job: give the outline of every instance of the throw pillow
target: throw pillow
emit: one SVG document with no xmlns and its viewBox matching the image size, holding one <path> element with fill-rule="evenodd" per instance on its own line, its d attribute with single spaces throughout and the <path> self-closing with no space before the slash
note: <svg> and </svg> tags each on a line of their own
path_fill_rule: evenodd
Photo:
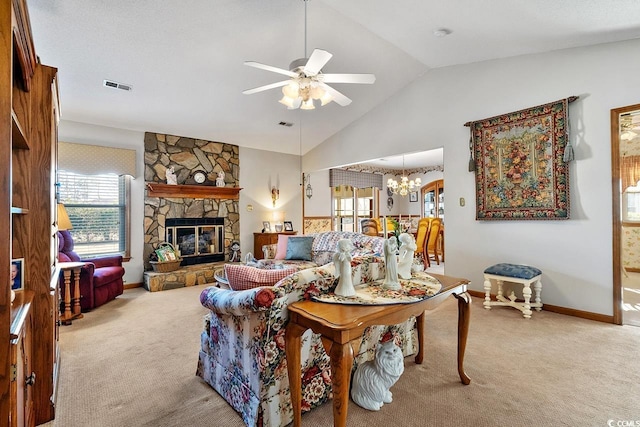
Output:
<svg viewBox="0 0 640 427">
<path fill-rule="evenodd" d="M 312 246 L 314 238 L 313 236 L 302 236 L 298 237 L 292 236 L 288 239 L 286 255 L 285 258 L 287 260 L 302 260 L 311 261 L 312 257 Z"/>
<path fill-rule="evenodd" d="M 226 277 L 230 288 L 235 291 L 252 289 L 257 287 L 266 286 L 271 286 L 291 274 L 296 272 L 296 269 L 283 269 L 265 270 L 243 265 L 225 264 L 224 267 Z"/>
<path fill-rule="evenodd" d="M 290 236 L 288 235 L 284 235 L 280 234 L 282 235 L 278 235 L 278 239 L 276 253 L 274 259 L 280 260 L 284 260 L 286 256 L 287 250 L 287 243 Z"/>
</svg>

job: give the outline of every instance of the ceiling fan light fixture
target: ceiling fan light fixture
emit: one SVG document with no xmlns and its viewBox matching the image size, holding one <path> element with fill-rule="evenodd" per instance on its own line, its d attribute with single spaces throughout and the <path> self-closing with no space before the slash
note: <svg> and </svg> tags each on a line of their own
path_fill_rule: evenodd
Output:
<svg viewBox="0 0 640 427">
<path fill-rule="evenodd" d="M 310 98 L 301 103 L 300 109 L 307 110 L 311 110 L 315 109 L 315 107 L 313 103 L 313 99 Z"/>
<path fill-rule="evenodd" d="M 296 109 L 301 107 L 305 109 L 314 109 L 313 100 L 320 100 L 322 107 L 332 101 L 343 107 L 349 105 L 352 101 L 346 96 L 325 83 L 373 84 L 376 77 L 372 74 L 322 74 L 322 69 L 332 57 L 331 53 L 321 49 L 314 49 L 310 56 L 307 56 L 307 0 L 303 0 L 305 7 L 304 33 L 305 37 L 304 48 L 305 57 L 294 60 L 288 70 L 252 61 L 245 61 L 245 65 L 288 76 L 291 81 L 282 81 L 246 90 L 242 93 L 249 95 L 282 86 L 283 95 L 290 100 L 283 99 L 279 101 L 290 109 Z"/>
<path fill-rule="evenodd" d="M 317 85 L 317 81 L 315 85 L 312 83 L 310 92 L 311 98 L 315 99 L 316 100 L 322 99 L 325 94 L 325 90 L 321 87 Z"/>
<path fill-rule="evenodd" d="M 299 95 L 299 87 L 300 87 L 297 81 L 295 80 L 291 80 L 287 85 L 283 86 L 282 91 L 285 96 L 289 98 L 294 99 L 298 97 Z"/>
<path fill-rule="evenodd" d="M 321 106 L 324 106 L 329 103 L 333 101 L 333 97 L 327 92 L 325 92 L 323 96 L 320 98 L 321 104 Z"/>
<path fill-rule="evenodd" d="M 294 109 L 294 99 L 291 98 L 284 95 L 282 99 L 279 100 L 280 103 L 286 106 L 290 109 Z"/>
</svg>

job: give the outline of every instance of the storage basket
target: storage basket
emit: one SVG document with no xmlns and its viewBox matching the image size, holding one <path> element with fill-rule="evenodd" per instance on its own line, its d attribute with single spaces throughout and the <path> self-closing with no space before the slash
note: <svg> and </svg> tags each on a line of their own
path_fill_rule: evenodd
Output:
<svg viewBox="0 0 640 427">
<path fill-rule="evenodd" d="M 167 261 L 163 262 L 155 261 L 150 261 L 153 268 L 154 272 L 160 272 L 162 273 L 175 271 L 175 270 L 179 269 L 182 258 L 174 261 Z"/>
<path fill-rule="evenodd" d="M 182 259 L 183 258 L 177 257 L 177 259 L 168 261 L 149 261 L 155 272 L 170 272 L 179 269 Z M 173 245 L 167 242 L 163 242 L 158 245 L 158 249 L 168 250 L 177 256 L 177 254 Z"/>
</svg>

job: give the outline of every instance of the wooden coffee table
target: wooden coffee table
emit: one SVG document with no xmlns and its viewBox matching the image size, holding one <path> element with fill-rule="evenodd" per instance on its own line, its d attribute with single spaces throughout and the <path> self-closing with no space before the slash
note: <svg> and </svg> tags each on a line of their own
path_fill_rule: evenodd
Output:
<svg viewBox="0 0 640 427">
<path fill-rule="evenodd" d="M 349 305 L 333 304 L 311 301 L 299 301 L 289 305 L 289 323 L 285 332 L 287 365 L 294 418 L 294 426 L 301 426 L 301 398 L 302 392 L 301 369 L 301 337 L 308 328 L 321 335 L 323 344 L 331 360 L 334 426 L 345 427 L 346 423 L 351 375 L 354 356 L 359 350 L 364 330 L 371 325 L 391 325 L 400 323 L 412 316 L 416 316 L 418 339 L 418 351 L 415 357 L 415 363 L 422 364 L 424 354 L 425 311 L 434 309 L 450 296 L 454 296 L 458 301 L 458 372 L 463 384 L 468 385 L 471 380 L 464 371 L 463 364 L 469 325 L 471 297 L 466 293 L 469 280 L 441 275 L 431 274 L 442 283 L 442 288 L 438 294 L 428 299 L 416 303 L 387 305 Z"/>
</svg>

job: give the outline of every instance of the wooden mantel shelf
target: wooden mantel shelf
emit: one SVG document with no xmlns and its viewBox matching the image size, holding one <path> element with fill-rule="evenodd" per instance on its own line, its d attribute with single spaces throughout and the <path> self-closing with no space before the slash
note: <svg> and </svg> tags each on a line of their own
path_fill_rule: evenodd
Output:
<svg viewBox="0 0 640 427">
<path fill-rule="evenodd" d="M 239 191 L 243 188 L 235 187 L 219 187 L 208 185 L 172 185 L 160 183 L 146 182 L 147 194 L 149 197 L 182 198 L 203 198 L 226 199 L 239 200 Z"/>
</svg>

